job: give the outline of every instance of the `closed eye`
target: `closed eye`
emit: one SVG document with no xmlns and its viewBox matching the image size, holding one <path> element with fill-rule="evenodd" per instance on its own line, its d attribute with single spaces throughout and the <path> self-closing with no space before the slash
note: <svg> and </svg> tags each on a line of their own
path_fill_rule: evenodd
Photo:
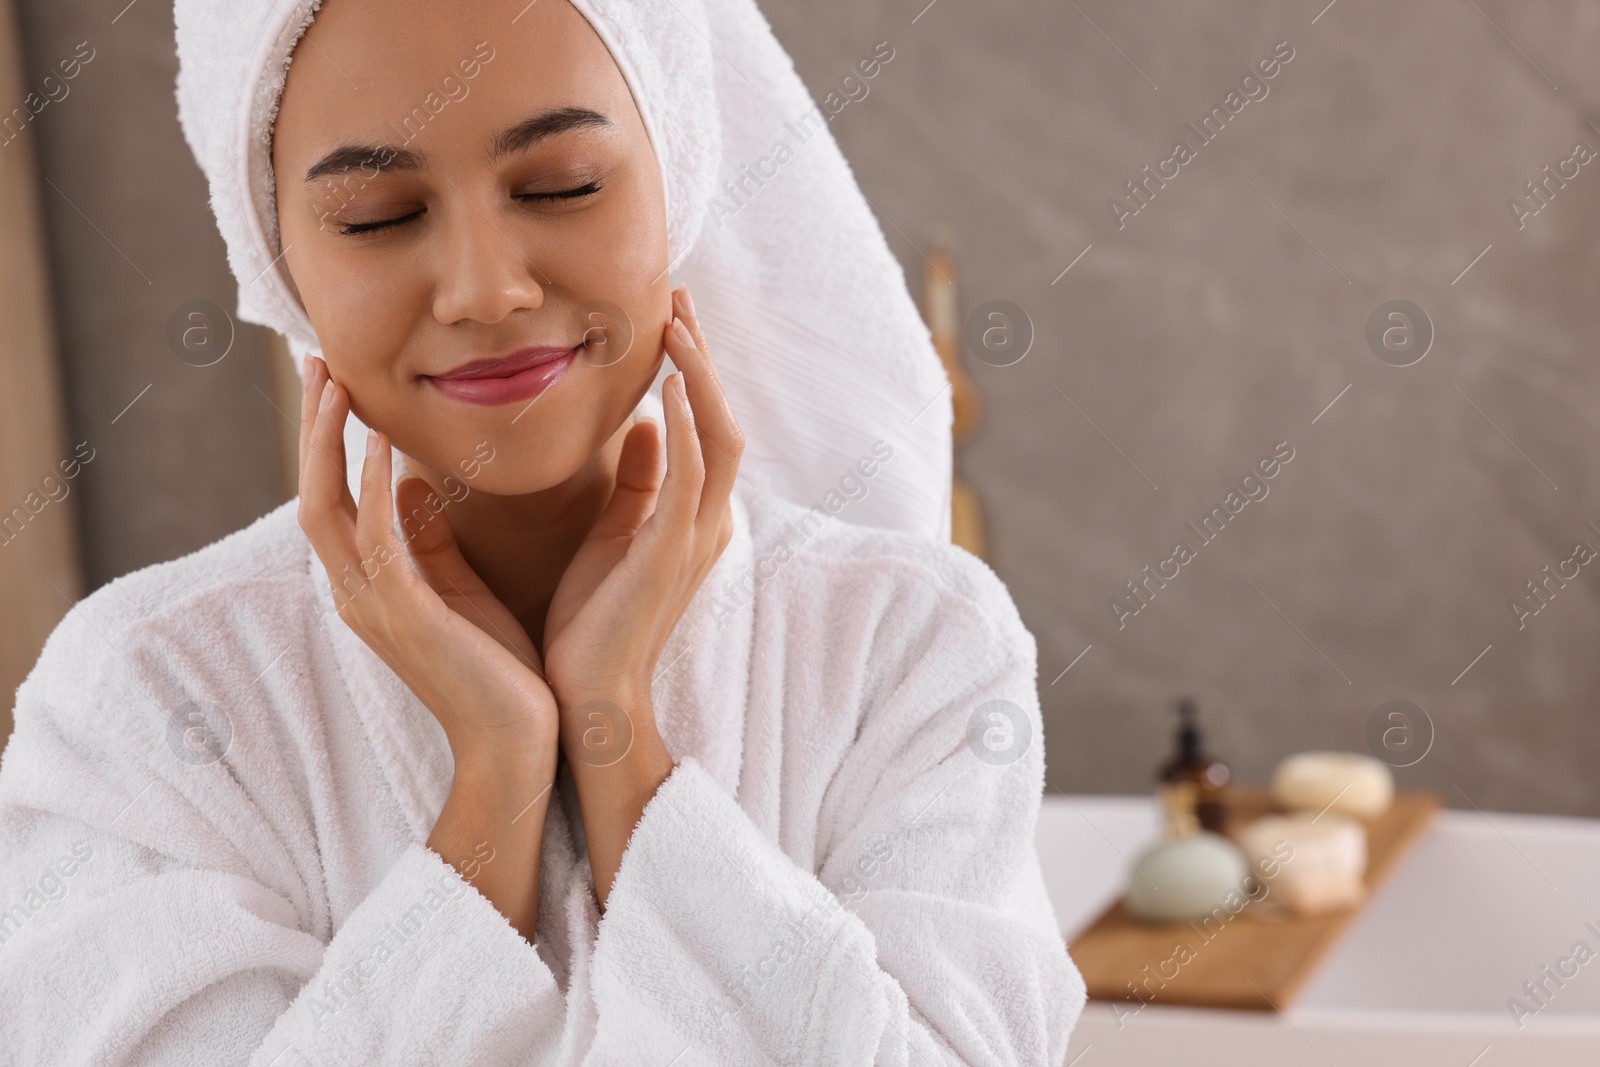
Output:
<svg viewBox="0 0 1600 1067">
<path fill-rule="evenodd" d="M 394 219 L 363 223 L 352 223 L 342 226 L 337 232 L 342 235 L 356 235 L 374 232 L 401 225 L 417 218 L 424 214 L 425 210 L 419 210 L 408 215 Z"/>
<path fill-rule="evenodd" d="M 596 180 L 581 186 L 557 192 L 520 194 L 517 199 L 526 202 L 544 202 L 573 200 L 593 195 L 602 189 L 603 185 Z M 342 235 L 357 235 L 375 232 L 399 226 L 419 218 L 426 213 L 424 208 L 407 215 L 392 219 L 369 222 L 346 224 L 337 231 Z"/>
<path fill-rule="evenodd" d="M 550 193 L 523 194 L 517 199 L 536 201 L 546 201 L 575 199 L 592 195 L 600 190 L 604 186 L 598 181 L 590 181 L 584 185 L 566 190 Z"/>
</svg>

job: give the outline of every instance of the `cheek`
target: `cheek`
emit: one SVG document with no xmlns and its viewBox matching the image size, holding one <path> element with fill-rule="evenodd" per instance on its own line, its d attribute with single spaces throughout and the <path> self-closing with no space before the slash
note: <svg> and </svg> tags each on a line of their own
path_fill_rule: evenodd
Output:
<svg viewBox="0 0 1600 1067">
<path fill-rule="evenodd" d="M 343 263 L 331 258 L 310 291 L 302 290 L 308 311 L 320 334 L 337 357 L 358 366 L 372 353 L 395 351 L 394 341 L 409 333 L 417 313 L 415 268 L 403 257 L 383 257 Z"/>
<path fill-rule="evenodd" d="M 626 281 L 643 290 L 666 268 L 667 237 L 664 205 L 653 201 L 642 202 L 638 198 L 617 206 L 608 219 L 607 247 L 614 249 L 613 269 L 619 281 Z"/>
<path fill-rule="evenodd" d="M 320 253 L 317 257 L 291 262 L 291 272 L 328 361 L 332 375 L 349 389 L 357 415 L 370 423 L 363 413 L 373 404 L 382 404 L 386 374 L 414 325 L 419 300 L 416 267 L 405 257 L 359 257 Z"/>
<path fill-rule="evenodd" d="M 572 225 L 563 227 L 542 246 L 528 249 L 546 268 L 558 288 L 563 287 L 580 300 L 605 298 L 631 310 L 630 304 L 642 300 L 648 303 L 657 290 L 670 293 L 671 281 L 665 276 L 667 239 L 665 209 L 658 186 L 634 177 L 607 190 L 614 193 L 604 203 L 574 219 Z"/>
<path fill-rule="evenodd" d="M 529 254 L 540 254 L 539 266 L 548 273 L 563 305 L 570 302 L 580 308 L 601 303 L 614 305 L 624 312 L 633 337 L 626 358 L 608 369 L 606 390 L 621 393 L 642 392 L 647 386 L 662 355 L 663 332 L 671 317 L 672 280 L 667 273 L 665 206 L 660 201 L 659 184 L 652 192 L 647 183 L 635 183 L 597 209 L 575 219 Z"/>
</svg>

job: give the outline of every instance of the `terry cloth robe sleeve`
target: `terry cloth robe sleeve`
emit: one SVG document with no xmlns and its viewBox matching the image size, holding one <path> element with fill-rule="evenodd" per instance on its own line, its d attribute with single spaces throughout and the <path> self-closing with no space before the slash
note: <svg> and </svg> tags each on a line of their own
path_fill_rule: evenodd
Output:
<svg viewBox="0 0 1600 1067">
<path fill-rule="evenodd" d="M 692 760 L 682 761 L 646 808 L 627 849 L 599 929 L 593 987 L 600 1020 L 597 1044 L 620 1062 L 664 1061 L 681 1052 L 684 1063 L 1059 1065 L 1085 996 L 1082 980 L 1069 958 L 1045 890 L 1033 839 L 1044 779 L 1034 644 L 997 577 L 975 558 L 945 548 L 942 565 L 960 578 L 957 589 L 928 582 L 928 572 L 863 560 L 829 564 L 829 601 L 771 613 L 765 623 L 788 629 L 783 708 L 770 710 L 794 746 L 807 745 L 807 716 L 851 716 L 855 727 L 830 758 L 838 764 L 821 793 L 814 842 L 780 848 L 754 826 L 737 802 Z M 799 586 L 824 578 L 802 556 L 790 563 Z"/>
<path fill-rule="evenodd" d="M 147 653 L 127 631 L 89 624 L 83 604 L 58 627 L 30 678 L 18 691 L 16 726 L 0 768 L 0 1028 L 4 1062 L 25 1064 L 182 1065 L 521 1064 L 551 1060 L 565 1030 L 565 999 L 540 955 L 461 875 L 419 841 L 407 845 L 332 934 L 308 932 L 323 925 L 284 838 L 315 836 L 304 814 L 288 817 L 262 776 L 206 754 L 204 735 L 190 759 L 173 746 L 156 691 L 132 664 Z"/>
</svg>

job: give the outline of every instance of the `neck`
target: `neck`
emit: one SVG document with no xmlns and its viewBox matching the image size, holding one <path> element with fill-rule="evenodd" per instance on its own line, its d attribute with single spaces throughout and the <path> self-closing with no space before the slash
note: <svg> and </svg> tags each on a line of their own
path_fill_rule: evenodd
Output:
<svg viewBox="0 0 1600 1067">
<path fill-rule="evenodd" d="M 496 495 L 470 487 L 467 496 L 449 503 L 445 512 L 465 561 L 522 625 L 537 648 L 542 648 L 545 617 L 560 579 L 613 494 L 622 440 L 631 423 L 629 419 L 573 476 L 549 488 L 521 495 Z M 407 470 L 425 479 L 444 499 L 444 475 L 407 458 Z M 459 479 L 454 479 L 454 492 L 459 495 Z"/>
</svg>

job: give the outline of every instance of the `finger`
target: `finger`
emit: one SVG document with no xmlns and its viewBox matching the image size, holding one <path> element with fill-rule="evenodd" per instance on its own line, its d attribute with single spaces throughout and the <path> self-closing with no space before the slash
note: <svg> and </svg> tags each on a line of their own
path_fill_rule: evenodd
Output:
<svg viewBox="0 0 1600 1067">
<path fill-rule="evenodd" d="M 363 565 L 363 574 L 370 579 L 375 576 L 370 568 L 385 565 L 402 552 L 393 528 L 392 469 L 392 455 L 387 437 L 379 432 L 369 429 L 361 477 L 361 498 L 356 517 L 356 542 Z"/>
<path fill-rule="evenodd" d="M 714 388 L 708 390 L 720 404 L 721 414 L 726 416 L 726 426 L 712 427 L 707 424 L 707 413 L 703 412 L 700 417 L 702 434 L 716 427 L 739 433 L 737 423 L 722 387 L 715 363 L 711 356 L 711 349 L 695 310 L 686 284 L 674 292 L 675 312 L 689 330 L 691 338 L 703 359 L 706 379 Z M 697 397 L 693 396 L 696 382 L 690 381 L 691 401 L 698 411 L 702 410 Z"/>
<path fill-rule="evenodd" d="M 308 439 L 309 450 L 300 488 L 300 507 L 301 523 L 330 570 L 350 561 L 356 550 L 355 535 L 356 507 L 346 482 L 343 429 L 348 412 L 347 395 L 339 384 L 328 379 L 324 381 L 314 412 L 312 427 Z"/>
<path fill-rule="evenodd" d="M 396 497 L 407 538 L 406 544 L 419 573 L 431 588 L 443 595 L 475 589 L 482 580 L 464 559 L 444 508 L 444 501 L 425 480 L 417 476 L 403 478 L 396 488 Z"/>
<path fill-rule="evenodd" d="M 308 353 L 305 357 L 302 366 L 303 382 L 298 440 L 299 450 L 299 468 L 303 479 L 307 458 L 310 453 L 309 442 L 317 411 L 318 402 L 323 385 L 322 374 L 323 364 Z"/>
<path fill-rule="evenodd" d="M 308 355 L 307 359 L 308 373 L 302 393 L 300 436 L 302 474 L 310 464 L 330 464 L 335 461 L 319 446 L 316 431 L 324 412 L 321 405 L 331 375 L 324 361 Z M 342 420 L 336 438 L 342 442 Z M 342 452 L 337 462 L 343 463 Z"/>
<path fill-rule="evenodd" d="M 664 472 L 662 465 L 663 452 L 659 428 L 654 419 L 646 418 L 634 423 L 624 440 L 616 476 L 618 484 L 633 490 L 655 490 L 659 488 Z"/>
<path fill-rule="evenodd" d="M 395 488 L 396 505 L 404 533 L 406 547 L 413 556 L 431 555 L 454 541 L 453 532 L 443 514 L 443 501 L 422 477 L 413 474 L 402 478 Z"/>
<path fill-rule="evenodd" d="M 696 421 L 704 417 L 714 429 L 697 428 L 698 437 L 707 447 L 702 453 L 706 474 L 697 516 L 702 521 L 716 523 L 721 510 L 725 508 L 737 476 L 739 460 L 743 450 L 743 435 L 732 418 L 731 411 L 705 350 L 694 342 L 682 320 L 675 318 L 668 328 L 667 352 L 682 372 L 680 377 L 686 389 L 687 402 Z"/>
<path fill-rule="evenodd" d="M 705 476 L 705 468 L 694 421 L 694 414 L 688 402 L 683 373 L 668 376 L 663 385 L 663 398 L 666 417 L 666 440 L 667 466 L 658 499 L 655 514 L 666 527 L 672 530 L 686 530 L 691 528 L 698 513 Z"/>
<path fill-rule="evenodd" d="M 624 440 L 616 474 L 616 485 L 611 499 L 595 524 L 595 531 L 602 537 L 630 535 L 638 531 L 655 509 L 663 481 L 663 449 L 658 430 L 653 420 L 642 420 L 631 427 Z"/>
<path fill-rule="evenodd" d="M 709 513 L 714 516 L 733 489 L 744 447 L 744 435 L 736 420 L 710 354 L 710 350 L 689 298 L 687 287 L 682 287 L 674 295 L 679 318 L 689 331 L 692 344 L 684 345 L 680 336 L 676 348 L 670 351 L 675 365 L 685 372 L 685 382 L 701 435 L 709 447 L 706 454 L 707 472 L 705 500 Z"/>
<path fill-rule="evenodd" d="M 538 653 L 517 626 L 497 624 L 484 610 L 483 601 L 494 601 L 494 594 L 462 555 L 444 506 L 444 501 L 421 476 L 407 475 L 395 486 L 394 497 L 405 533 L 405 548 L 422 581 L 437 594 L 438 601 L 489 634 L 543 678 L 543 670 Z"/>
</svg>

